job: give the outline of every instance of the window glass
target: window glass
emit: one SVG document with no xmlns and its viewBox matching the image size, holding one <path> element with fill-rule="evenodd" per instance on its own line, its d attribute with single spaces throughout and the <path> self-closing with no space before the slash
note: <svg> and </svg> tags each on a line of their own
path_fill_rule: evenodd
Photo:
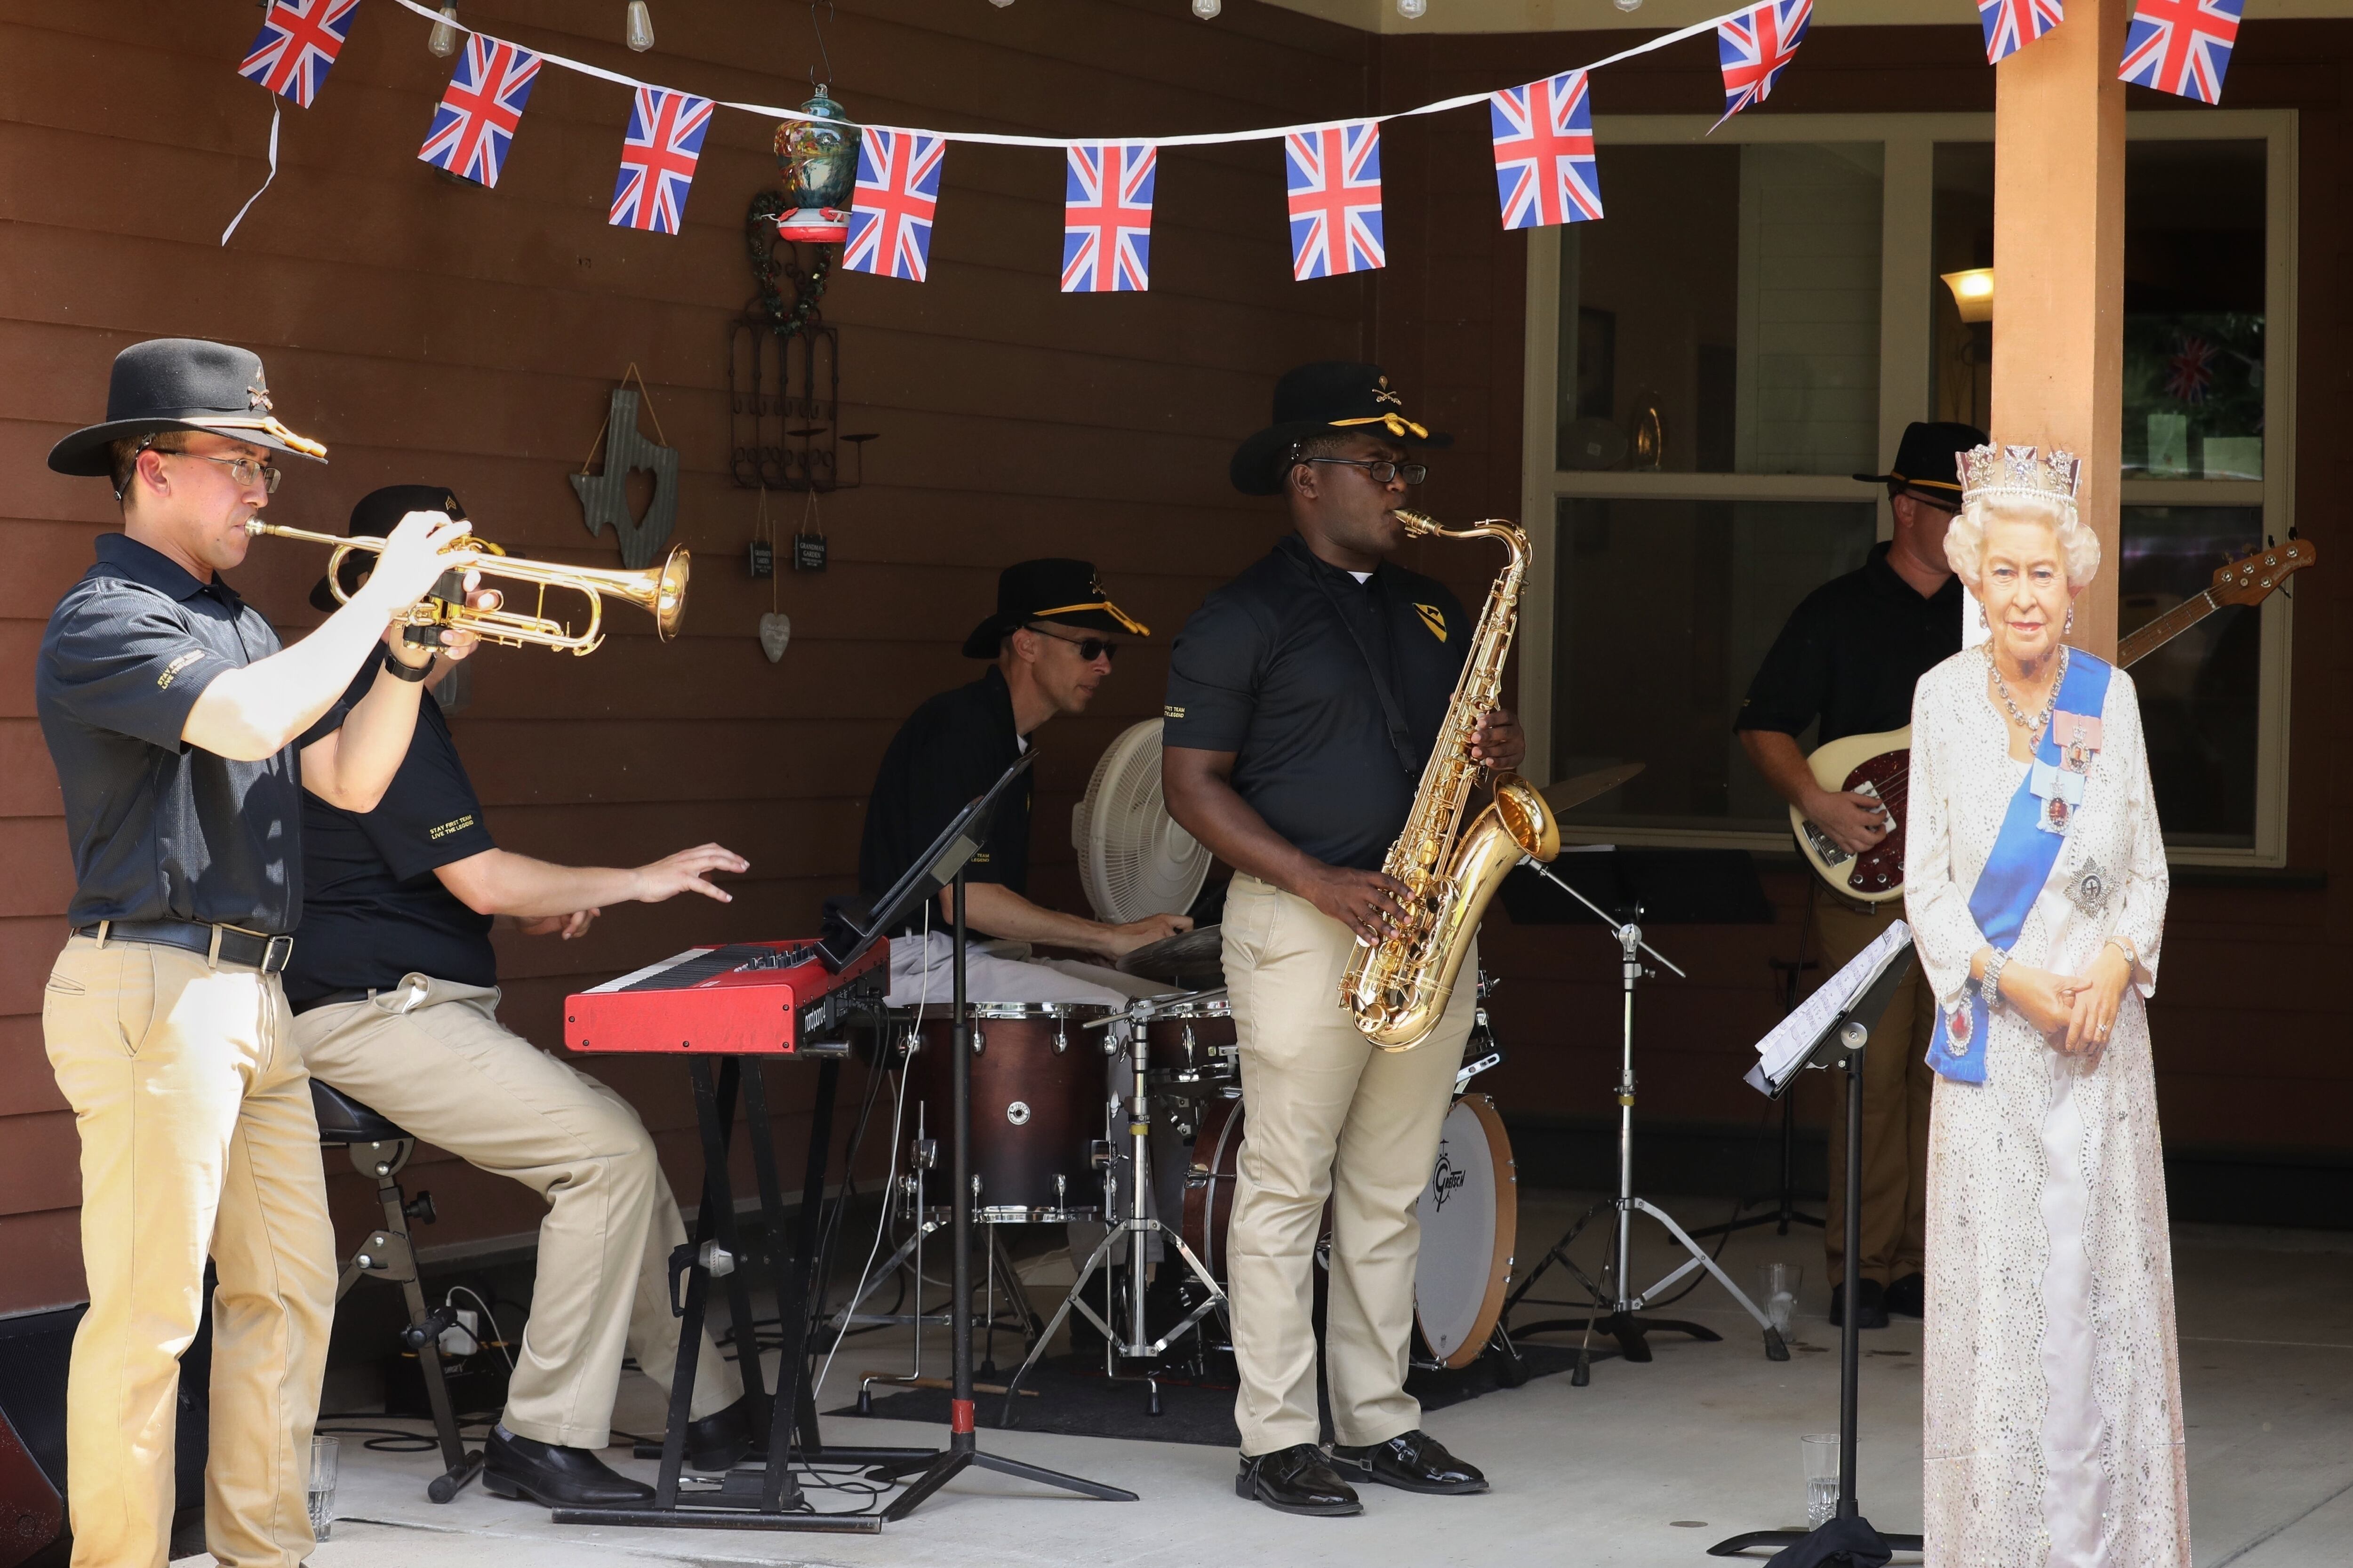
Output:
<svg viewBox="0 0 2353 1568">
<path fill-rule="evenodd" d="M 1770 645 L 1797 603 L 1821 583 L 1862 565 L 1875 538 L 1875 503 L 1563 499 L 1558 503 L 1553 732 L 1555 776 L 1567 777 L 1624 762 L 1641 760 L 1645 772 L 1571 819 L 1573 825 L 1787 830 L 1786 810 L 1740 751 L 1733 728 L 1734 713 Z"/>
<path fill-rule="evenodd" d="M 2131 666 L 2147 743 L 2153 785 L 2168 843 L 2247 848 L 2254 837 L 2261 649 L 2260 610 L 2254 606 L 2226 605 Z M 2120 633 L 2127 634 L 2210 586 L 2216 569 L 2263 543 L 2260 507 L 2137 506 L 2123 508 L 2124 560 L 2118 581 Z"/>
<path fill-rule="evenodd" d="M 1556 463 L 1561 469 L 1841 475 L 1876 468 L 1883 149 L 1875 143 L 1610 147 L 1609 217 L 1566 226 L 1562 232 Z"/>
<path fill-rule="evenodd" d="M 1937 144 L 1933 160 L 1932 269 L 1940 279 L 1993 266 L 1993 148 L 1990 142 Z M 1941 281 L 1932 290 L 1931 405 L 1934 418 L 1989 429 L 1992 321 L 1965 321 L 1951 286 Z"/>
<path fill-rule="evenodd" d="M 2127 144 L 2122 458 L 2126 478 L 2255 479 L 2263 478 L 2265 247 L 2265 147 L 2263 142 L 2166 142 Z"/>
</svg>

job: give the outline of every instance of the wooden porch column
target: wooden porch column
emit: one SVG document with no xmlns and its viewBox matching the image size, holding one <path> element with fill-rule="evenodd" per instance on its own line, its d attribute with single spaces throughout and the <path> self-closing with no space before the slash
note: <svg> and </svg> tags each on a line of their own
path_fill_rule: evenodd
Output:
<svg viewBox="0 0 2353 1568">
<path fill-rule="evenodd" d="M 2070 0 L 2064 23 L 1996 67 L 1995 273 L 1990 433 L 1996 443 L 2065 447 L 2084 460 L 2079 510 L 2097 531 L 2103 552 L 2100 574 L 2077 603 L 2073 644 L 2105 657 L 2113 656 L 2117 634 L 2125 172 L 2125 87 L 2116 77 L 2132 0 Z"/>
</svg>

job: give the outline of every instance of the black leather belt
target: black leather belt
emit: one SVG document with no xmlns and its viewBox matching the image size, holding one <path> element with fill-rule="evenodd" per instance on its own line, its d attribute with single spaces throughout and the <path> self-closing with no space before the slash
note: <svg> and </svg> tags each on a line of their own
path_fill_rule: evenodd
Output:
<svg viewBox="0 0 2353 1568">
<path fill-rule="evenodd" d="M 294 1010 L 299 1014 L 328 1006 L 369 1001 L 377 993 L 368 989 L 343 989 L 330 992 L 307 1000 Z"/>
<path fill-rule="evenodd" d="M 225 963 L 276 974 L 287 967 L 294 940 L 290 934 L 271 936 L 230 926 L 176 921 L 102 921 L 75 929 L 72 934 L 99 940 L 132 942 L 175 947 L 204 955 L 216 963 Z"/>
</svg>

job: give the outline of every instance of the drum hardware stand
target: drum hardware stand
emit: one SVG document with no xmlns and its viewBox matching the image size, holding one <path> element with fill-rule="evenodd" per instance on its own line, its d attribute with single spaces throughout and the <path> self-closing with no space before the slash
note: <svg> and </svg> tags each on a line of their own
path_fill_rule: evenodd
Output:
<svg viewBox="0 0 2353 1568">
<path fill-rule="evenodd" d="M 1145 1027 L 1162 1008 L 1159 999 L 1142 999 L 1117 1015 L 1082 1026 L 1124 1029 L 1133 1074 L 1132 1094 L 1124 1105 L 1128 1120 L 1128 1214 L 1108 1228 L 1009 1385 L 1005 1408 L 1009 1420 L 1013 1394 L 1045 1352 L 1055 1332 L 1074 1310 L 1104 1337 L 1106 1374 L 1117 1379 L 1117 1359 L 1150 1360 L 1158 1357 L 1212 1311 L 1227 1310 L 1226 1292 L 1175 1229 L 1146 1213 L 1151 1187 L 1149 1064 Z M 1144 1240 L 1154 1234 L 1164 1237 L 1210 1294 L 1178 1323 L 1156 1340 L 1149 1337 Z M 1109 1258 L 1122 1242 L 1125 1242 L 1126 1321 L 1123 1333 L 1109 1320 L 1119 1315 Z M 1106 1313 L 1099 1316 L 1082 1293 L 1099 1268 L 1105 1275 Z M 1116 1156 L 1105 1167 L 1105 1214 L 1117 1210 Z M 1157 1378 L 1146 1373 L 1147 1410 L 1153 1416 L 1162 1414 Z M 1213 991 L 1184 994 L 1183 1003 L 1191 1005 L 1226 994 L 1220 986 Z M 1124 1107 L 1115 1100 L 1108 1107 L 1114 1114 Z"/>
<path fill-rule="evenodd" d="M 1792 1223 L 1825 1229 L 1826 1220 L 1798 1209 L 1794 1171 L 1794 1100 L 1782 1096 L 1778 1146 L 1780 1176 L 1773 1212 L 1735 1218 L 1721 1225 L 1694 1229 L 1690 1234 L 1695 1238 L 1730 1233 L 1767 1224 L 1776 1226 L 1776 1235 L 1786 1237 Z M 1785 1017 L 1796 1010 L 1800 977 L 1805 971 L 1820 967 L 1817 960 L 1785 961 L 1768 958 L 1768 966 L 1781 978 Z M 1737 1207 L 1744 1210 L 1767 1200 L 1760 1198 L 1744 1198 Z"/>
<path fill-rule="evenodd" d="M 953 994 L 951 1203 L 953 1260 L 951 1325 L 951 1421 L 948 1449 L 923 1461 L 886 1463 L 874 1473 L 914 1477 L 906 1490 L 881 1512 L 881 1521 L 902 1521 L 947 1482 L 969 1468 L 977 1468 L 1106 1500 L 1138 1500 L 1135 1493 L 978 1450 L 976 1440 L 971 1299 L 972 1202 L 970 1086 L 970 1020 L 967 1009 L 966 954 L 968 948 L 965 859 L 955 863 L 952 886 Z M 976 849 L 980 825 L 967 824 L 965 836 Z M 1035 757 L 1028 752 L 1007 775 L 1018 772 Z M 1005 786 L 1003 778 L 984 800 L 982 809 Z"/>
<path fill-rule="evenodd" d="M 1666 1211 L 1634 1193 L 1632 1172 L 1633 1115 L 1636 1082 L 1633 1063 L 1636 993 L 1640 981 L 1651 973 L 1642 961 L 1645 952 L 1680 978 L 1685 973 L 1645 941 L 1636 921 L 1620 924 L 1543 863 L 1523 860 L 1539 875 L 1568 893 L 1612 929 L 1621 949 L 1622 1003 L 1621 1069 L 1615 1094 L 1620 1107 L 1618 1194 L 1609 1203 L 1616 1212 L 1612 1255 L 1602 1273 L 1615 1292 L 1606 1300 L 1588 1282 L 1597 1308 L 1606 1306 L 1608 1312 L 1580 1319 L 1551 1320 L 1519 1330 L 1522 1336 L 1546 1331 L 1581 1330 L 1585 1333 L 1572 1383 L 1580 1387 L 1589 1383 L 1590 1339 L 1595 1331 L 1617 1339 L 1626 1361 L 1649 1362 L 1651 1358 L 1645 1336 L 1653 1331 L 1676 1331 L 1704 1341 L 1720 1340 L 1719 1333 L 1695 1322 L 1642 1317 L 1641 1309 L 1695 1269 L 1704 1269 L 1761 1328 L 1767 1359 L 1785 1362 L 1790 1355 L 1780 1333 L 1714 1259 Z M 1643 1292 L 1628 1295 L 1632 1221 L 1638 1212 L 1655 1219 L 1690 1256 Z M 1582 1226 L 1582 1220 L 1553 1246 L 1505 1303 L 1504 1320 L 1556 1260 L 1570 1267 L 1565 1249 Z"/>
<path fill-rule="evenodd" d="M 1807 1052 L 1767 1091 L 1787 1103 L 1787 1090 L 1800 1071 L 1826 1068 L 1842 1057 L 1848 1070 L 1844 1229 L 1847 1258 L 1861 1256 L 1861 1166 L 1864 1058 L 1872 1024 L 1882 1016 L 1915 962 L 1912 946 L 1908 941 L 1885 959 L 1847 1009 L 1829 1021 Z M 1851 1313 L 1841 1332 L 1840 1416 L 1840 1495 L 1835 1517 L 1817 1531 L 1771 1530 L 1743 1532 L 1707 1548 L 1711 1556 L 1735 1556 L 1757 1547 L 1788 1548 L 1820 1536 L 1838 1552 L 1855 1554 L 1874 1544 L 1880 1549 L 1872 1560 L 1883 1561 L 1887 1552 L 1923 1552 L 1921 1535 L 1876 1532 L 1860 1515 L 1856 1491 L 1858 1426 L 1859 1331 Z"/>
</svg>

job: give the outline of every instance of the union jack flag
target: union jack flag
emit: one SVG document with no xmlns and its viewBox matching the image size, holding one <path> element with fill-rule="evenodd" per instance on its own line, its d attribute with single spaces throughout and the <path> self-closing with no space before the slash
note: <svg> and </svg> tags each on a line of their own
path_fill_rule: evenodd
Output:
<svg viewBox="0 0 2353 1568">
<path fill-rule="evenodd" d="M 1156 169 L 1156 149 L 1150 145 L 1079 143 L 1067 148 L 1065 240 L 1061 291 L 1143 291 L 1148 289 L 1149 233 Z"/>
<path fill-rule="evenodd" d="M 2123 80 L 2211 104 L 2218 103 L 2242 13 L 2243 0 L 2139 0 L 2132 16 L 2119 76 Z"/>
<path fill-rule="evenodd" d="M 1587 72 L 1572 71 L 1490 96 L 1493 141 L 1504 226 L 1510 230 L 1602 218 Z"/>
<path fill-rule="evenodd" d="M 345 40 L 359 0 L 273 0 L 259 34 L 238 68 L 239 74 L 306 108 L 311 105 Z"/>
<path fill-rule="evenodd" d="M 1377 121 L 1361 121 L 1288 134 L 1285 142 L 1290 222 L 1295 279 L 1303 280 L 1385 267 Z"/>
<path fill-rule="evenodd" d="M 1765 100 L 1802 42 L 1810 24 L 1811 0 L 1767 0 L 1718 24 L 1720 66 L 1725 90 L 1725 110 L 1717 125 L 1742 110 Z"/>
<path fill-rule="evenodd" d="M 493 188 L 542 61 L 538 55 L 504 41 L 476 34 L 469 36 L 456 72 L 438 106 L 418 156 L 422 162 Z"/>
<path fill-rule="evenodd" d="M 712 100 L 669 89 L 641 86 L 637 89 L 607 224 L 675 235 L 682 228 L 682 213 L 712 112 Z"/>
<path fill-rule="evenodd" d="M 1995 64 L 2063 22 L 2063 0 L 1978 0 L 1989 63 Z"/>
<path fill-rule="evenodd" d="M 926 279 L 929 245 L 939 195 L 945 138 L 883 130 L 862 128 L 858 177 L 842 265 L 852 270 L 916 281 Z"/>
</svg>

